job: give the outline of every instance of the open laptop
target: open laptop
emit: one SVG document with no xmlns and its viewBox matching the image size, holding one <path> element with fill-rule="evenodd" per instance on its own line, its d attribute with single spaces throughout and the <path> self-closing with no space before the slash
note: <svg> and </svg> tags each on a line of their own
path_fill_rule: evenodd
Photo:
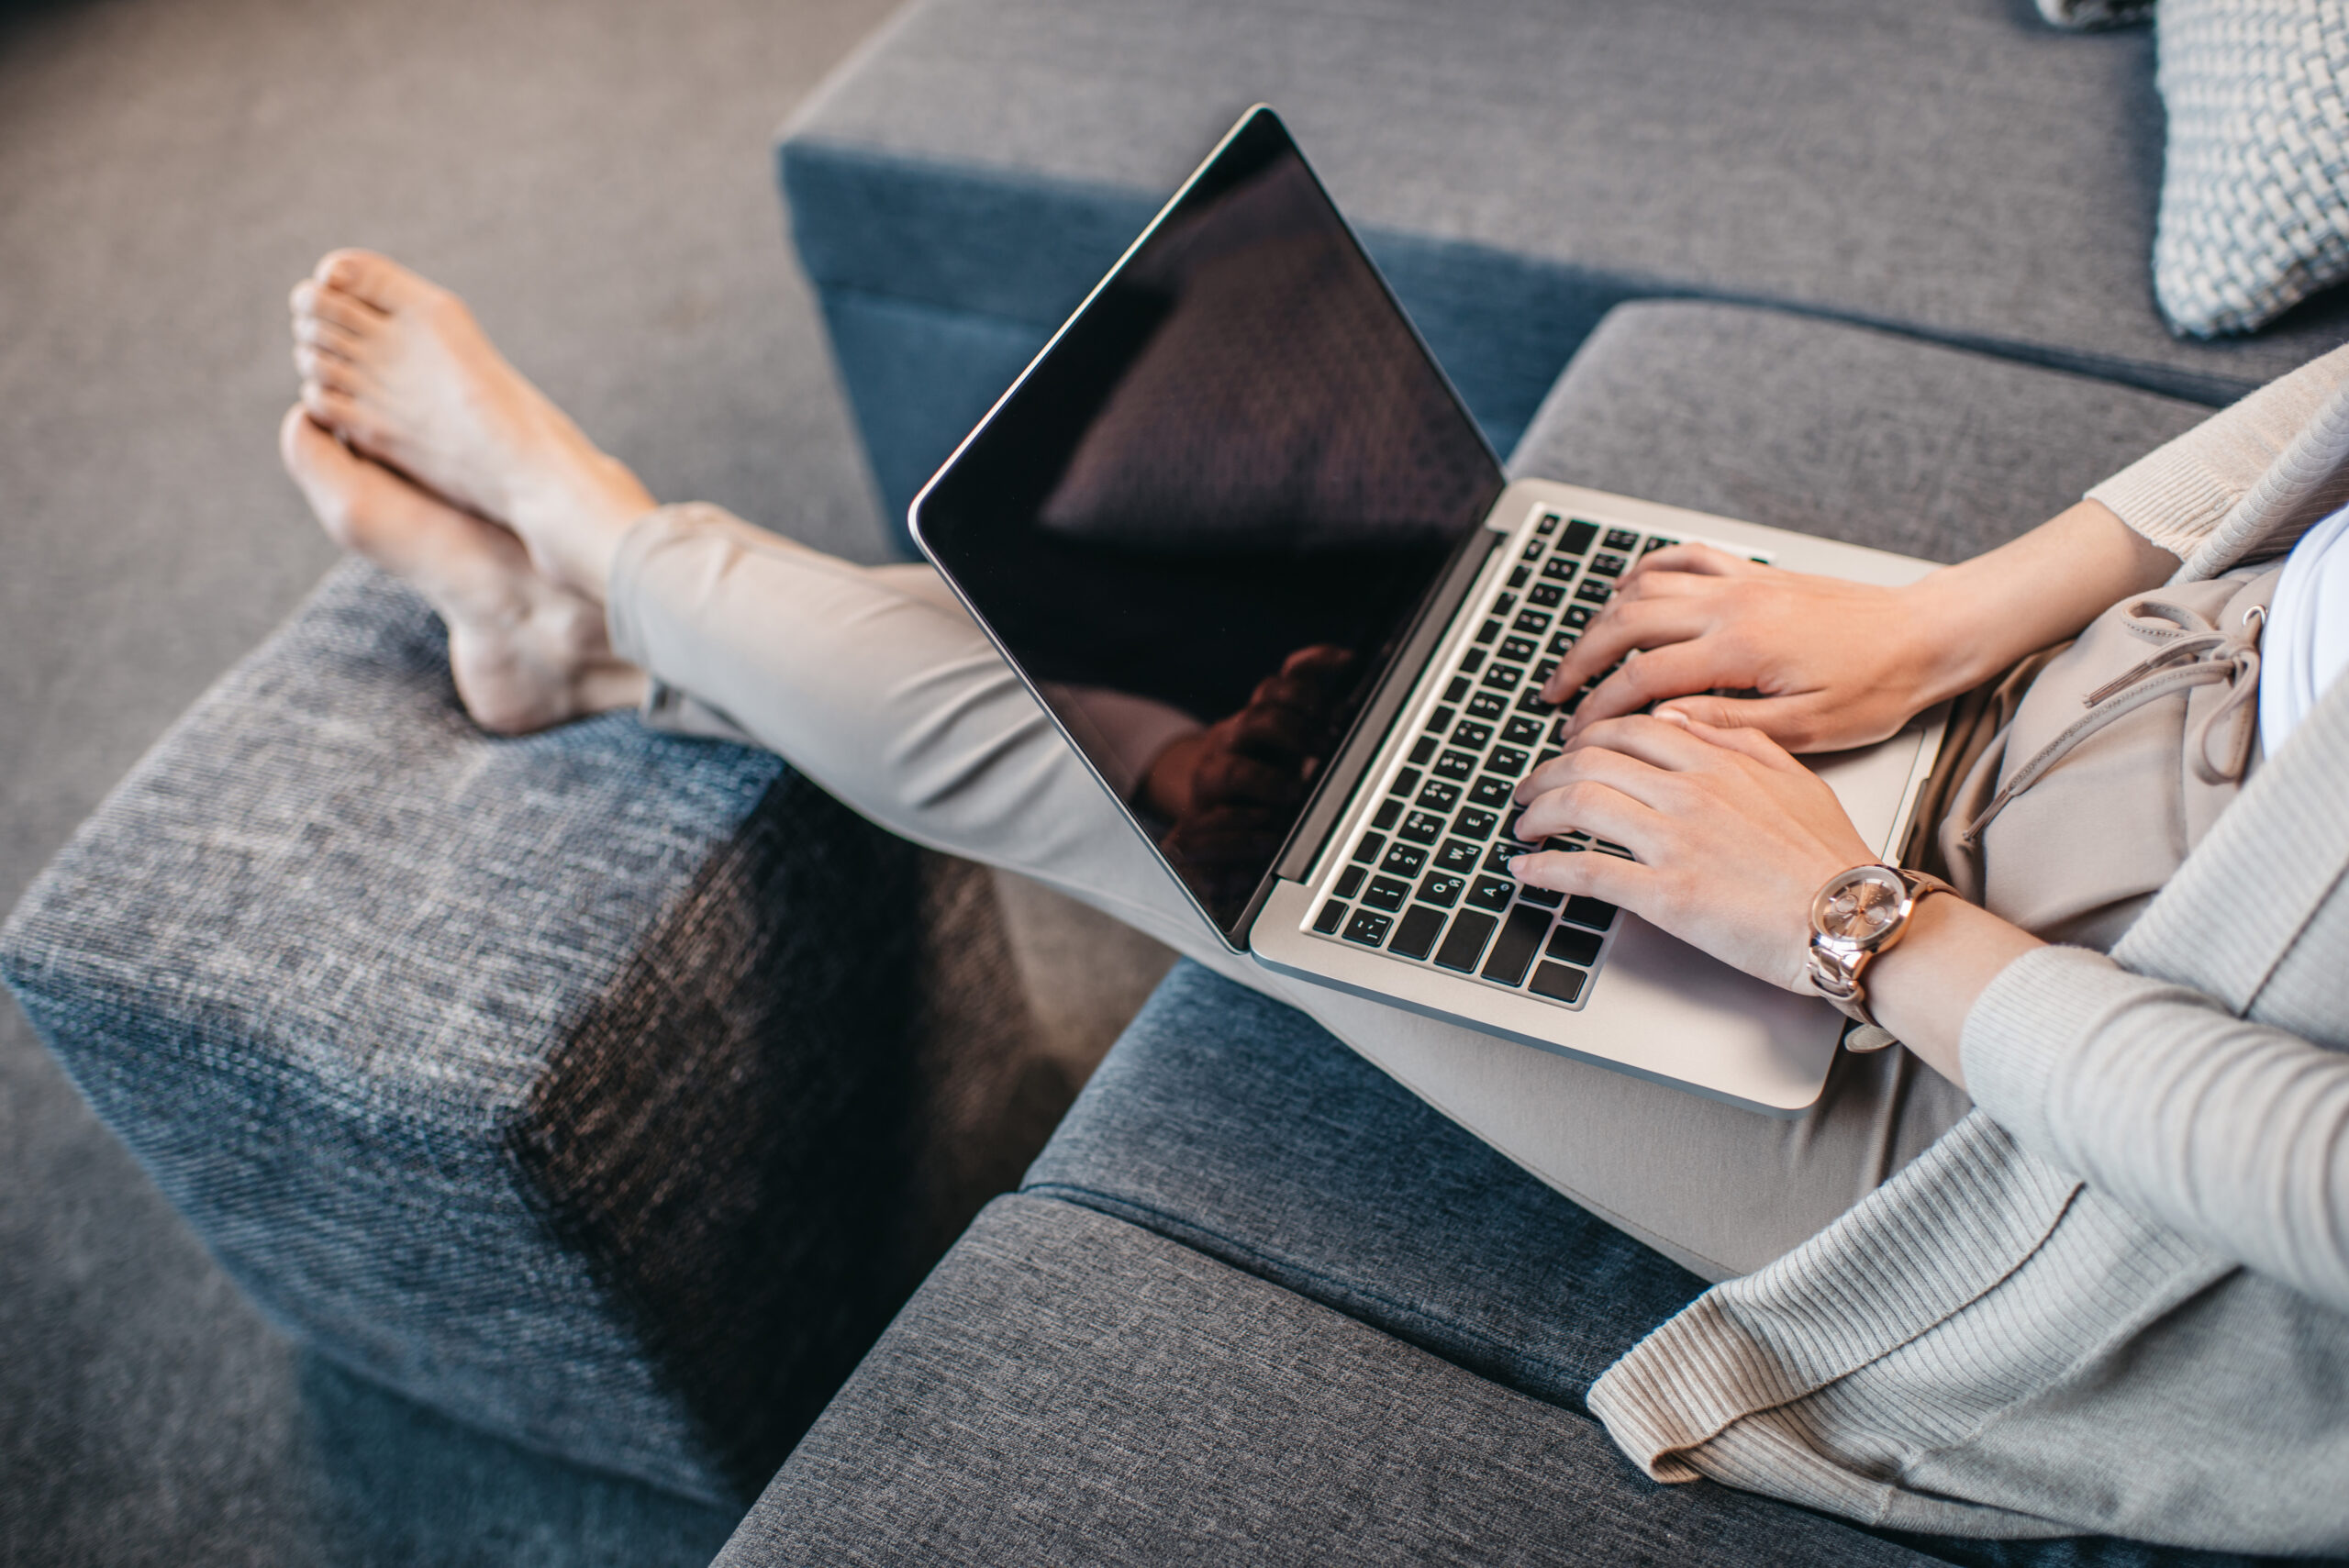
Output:
<svg viewBox="0 0 2349 1568">
<path fill-rule="evenodd" d="M 1921 561 L 1547 481 L 1508 481 L 1491 448 L 1274 114 L 1261 106 L 1244 116 L 911 504 L 912 534 L 1228 946 L 1277 971 L 1773 1114 L 1796 1115 L 1817 1099 L 1846 1021 L 1835 1010 L 1744 976 L 1608 904 L 1519 886 L 1507 873 L 1513 786 L 1558 747 L 1565 717 L 1537 695 L 1552 666 L 1642 553 L 1675 540 L 1704 540 L 1789 569 L 1890 584 L 1923 574 Z M 1872 748 L 1810 762 L 1832 784 L 1865 839 L 1889 859 L 1901 841 L 1942 737 L 1935 718 Z M 1549 847 L 1629 855 L 1578 833 Z"/>
</svg>

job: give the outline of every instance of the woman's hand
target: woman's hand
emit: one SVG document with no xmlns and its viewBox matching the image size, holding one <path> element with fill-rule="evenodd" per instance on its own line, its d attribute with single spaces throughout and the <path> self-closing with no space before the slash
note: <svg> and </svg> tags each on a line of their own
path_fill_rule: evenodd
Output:
<svg viewBox="0 0 2349 1568">
<path fill-rule="evenodd" d="M 1539 851 L 1513 861 L 1512 869 L 1525 883 L 1612 902 L 1730 964 L 1779 986 L 1806 992 L 1809 902 L 1834 873 L 1875 858 L 1829 786 L 1781 747 L 1753 728 L 1720 727 L 1670 714 L 1613 717 L 1586 725 L 1564 752 L 1520 784 L 1516 799 L 1526 807 L 1516 832 L 1531 844 L 1577 829 L 1631 849 L 1636 862 L 1598 851 Z"/>
<path fill-rule="evenodd" d="M 1754 728 L 1796 752 L 1839 750 L 1883 740 L 1923 708 L 1963 688 L 1964 671 L 1933 639 L 1941 628 L 1913 588 L 1889 588 L 1767 567 L 1705 544 L 1679 544 L 1653 551 L 1636 564 L 1542 690 L 1545 701 L 1561 702 L 1629 654 L 1637 654 L 1598 685 L 1575 711 L 1569 735 L 1659 702 L 1707 724 Z M 1757 694 L 1734 697 L 1698 695 L 1722 689 Z"/>
</svg>

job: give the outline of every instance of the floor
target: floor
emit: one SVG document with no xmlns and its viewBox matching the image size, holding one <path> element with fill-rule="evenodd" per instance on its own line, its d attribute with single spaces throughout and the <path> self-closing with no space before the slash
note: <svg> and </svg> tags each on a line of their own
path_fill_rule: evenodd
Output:
<svg viewBox="0 0 2349 1568">
<path fill-rule="evenodd" d="M 0 884 L 4 909 L 99 797 L 206 684 L 282 617 L 333 558 L 273 463 L 273 428 L 292 395 L 283 296 L 319 251 L 340 243 L 381 247 L 461 289 L 512 357 L 664 495 L 705 497 L 846 554 L 874 558 L 883 538 L 808 296 L 791 266 L 769 172 L 773 129 L 829 68 L 884 18 L 887 0 L 0 0 Z M 632 1485 L 585 1475 L 468 1432 L 315 1362 L 250 1311 L 0 1000 L 0 1563 L 704 1563 L 731 1520 Z"/>
</svg>

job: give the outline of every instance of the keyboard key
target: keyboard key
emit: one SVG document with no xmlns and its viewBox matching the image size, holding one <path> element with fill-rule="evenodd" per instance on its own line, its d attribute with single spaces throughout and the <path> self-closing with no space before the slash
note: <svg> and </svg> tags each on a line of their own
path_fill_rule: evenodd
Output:
<svg viewBox="0 0 2349 1568">
<path fill-rule="evenodd" d="M 1475 639 L 1478 644 L 1490 644 L 1502 629 L 1502 623 L 1497 619 L 1488 619 L 1479 628 Z"/>
<path fill-rule="evenodd" d="M 1427 852 L 1423 849 L 1399 843 L 1389 850 L 1378 868 L 1386 873 L 1403 878 L 1415 878 L 1424 869 Z"/>
<path fill-rule="evenodd" d="M 1441 734 L 1453 723 L 1456 716 L 1456 709 L 1450 706 L 1440 706 L 1433 711 L 1425 728 L 1431 732 Z"/>
<path fill-rule="evenodd" d="M 1547 682 L 1549 678 L 1558 668 L 1559 662 L 1555 659 L 1546 659 L 1535 665 L 1531 679 L 1538 686 Z"/>
<path fill-rule="evenodd" d="M 1535 584 L 1528 593 L 1528 602 L 1540 606 L 1553 606 L 1561 603 L 1564 595 L 1564 590 L 1561 585 L 1552 583 Z"/>
<path fill-rule="evenodd" d="M 1551 920 L 1548 912 L 1521 905 L 1509 913 L 1482 972 L 1484 977 L 1512 987 L 1521 984 L 1541 946 L 1542 938 Z"/>
<path fill-rule="evenodd" d="M 1522 558 L 1528 561 L 1538 560 L 1546 549 L 1545 541 L 1537 538 L 1529 540 L 1522 552 Z"/>
<path fill-rule="evenodd" d="M 1612 593 L 1609 584 L 1602 579 L 1589 578 L 1585 580 L 1575 591 L 1575 598 L 1595 605 L 1603 605 Z"/>
<path fill-rule="evenodd" d="M 1416 960 L 1426 958 L 1443 925 L 1444 916 L 1438 911 L 1419 906 L 1414 906 L 1401 917 L 1387 951 L 1391 953 Z"/>
<path fill-rule="evenodd" d="M 1541 697 L 1541 685 L 1533 684 L 1527 687 L 1520 695 L 1516 706 L 1520 713 L 1545 717 L 1556 706 Z"/>
<path fill-rule="evenodd" d="M 1680 541 L 1659 536 L 1649 538 L 1642 548 L 1641 553 L 1643 555 L 1653 550 L 1670 546 Z"/>
<path fill-rule="evenodd" d="M 1600 852 L 1626 860 L 1635 860 L 1633 853 L 1626 848 L 1609 843 L 1600 842 L 1597 846 Z"/>
<path fill-rule="evenodd" d="M 1569 582 L 1575 576 L 1575 563 L 1561 555 L 1551 559 L 1542 568 L 1542 574 L 1545 580 L 1561 584 Z"/>
<path fill-rule="evenodd" d="M 1314 922 L 1315 932 L 1325 935 L 1334 934 L 1344 921 L 1347 912 L 1347 906 L 1342 900 L 1332 899 L 1326 903 Z"/>
<path fill-rule="evenodd" d="M 1638 544 L 1639 536 L 1635 531 L 1620 528 L 1611 528 L 1607 531 L 1604 541 L 1607 550 L 1613 551 L 1629 552 Z"/>
<path fill-rule="evenodd" d="M 1527 904 L 1555 910 L 1564 895 L 1557 890 L 1537 887 L 1531 884 L 1522 884 L 1520 889 L 1520 897 Z"/>
<path fill-rule="evenodd" d="M 1459 669 L 1463 675 L 1473 675 L 1482 667 L 1486 657 L 1486 651 L 1480 648 L 1472 648 L 1464 654 Z"/>
<path fill-rule="evenodd" d="M 1617 906 L 1597 898 L 1577 895 L 1568 900 L 1564 915 L 1564 919 L 1603 932 L 1610 927 L 1617 914 Z"/>
<path fill-rule="evenodd" d="M 1481 748 L 1490 740 L 1493 732 L 1490 724 L 1464 719 L 1454 729 L 1452 738 L 1456 744 L 1464 747 Z"/>
<path fill-rule="evenodd" d="M 1490 837 L 1499 822 L 1498 815 L 1492 811 L 1473 807 L 1463 809 L 1453 820 L 1451 831 L 1464 838 L 1481 841 Z"/>
<path fill-rule="evenodd" d="M 1590 561 L 1588 570 L 1593 574 L 1612 578 L 1620 576 L 1630 563 L 1623 556 L 1609 553 L 1600 553 Z"/>
<path fill-rule="evenodd" d="M 1513 692 L 1522 678 L 1524 671 L 1519 666 L 1497 663 L 1486 672 L 1482 679 L 1482 685 L 1504 692 Z"/>
<path fill-rule="evenodd" d="M 1384 833 L 1371 832 L 1364 834 L 1352 858 L 1353 861 L 1366 864 L 1375 862 L 1386 843 Z"/>
<path fill-rule="evenodd" d="M 1569 720 L 1561 717 L 1553 722 L 1551 729 L 1550 740 L 1553 745 L 1563 746 L 1565 741 Z"/>
<path fill-rule="evenodd" d="M 1577 604 L 1567 608 L 1562 617 L 1566 627 L 1578 630 L 1586 627 L 1596 612 L 1591 606 Z"/>
<path fill-rule="evenodd" d="M 1513 779 L 1523 772 L 1530 758 L 1529 753 L 1520 749 L 1500 746 L 1493 749 L 1486 758 L 1486 766 L 1493 773 Z"/>
<path fill-rule="evenodd" d="M 1346 940 L 1374 947 L 1382 943 L 1394 920 L 1391 916 L 1365 909 L 1356 911 L 1343 933 Z"/>
<path fill-rule="evenodd" d="M 1533 744 L 1540 740 L 1546 727 L 1542 721 L 1520 716 L 1510 718 L 1503 727 L 1501 732 L 1502 740 L 1512 745 L 1526 746 Z"/>
<path fill-rule="evenodd" d="M 1510 879 L 1485 874 L 1477 878 L 1466 897 L 1470 906 L 1498 913 L 1507 910 L 1517 886 Z"/>
<path fill-rule="evenodd" d="M 1439 965 L 1463 973 L 1474 973 L 1486 943 L 1498 924 L 1493 916 L 1472 909 L 1464 909 L 1455 917 L 1434 960 Z"/>
<path fill-rule="evenodd" d="M 1531 847 L 1520 842 L 1506 831 L 1487 847 L 1485 853 L 1484 871 L 1495 875 L 1509 875 L 1508 862 L 1515 857 L 1530 852 Z"/>
<path fill-rule="evenodd" d="M 1511 799 L 1514 785 L 1507 782 L 1488 777 L 1479 777 L 1468 789 L 1468 799 L 1477 806 L 1498 808 L 1507 805 Z"/>
<path fill-rule="evenodd" d="M 1520 632 L 1538 636 L 1547 628 L 1553 617 L 1546 612 L 1537 609 L 1528 609 L 1519 613 L 1512 624 L 1514 629 Z"/>
<path fill-rule="evenodd" d="M 1419 783 L 1421 775 L 1418 768 L 1407 767 L 1398 773 L 1389 791 L 1390 795 L 1407 797 Z"/>
<path fill-rule="evenodd" d="M 1577 639 L 1574 632 L 1560 630 L 1552 636 L 1546 650 L 1551 655 L 1563 657 L 1572 647 Z"/>
<path fill-rule="evenodd" d="M 1448 812 L 1456 805 L 1462 793 L 1461 787 L 1455 784 L 1440 780 L 1431 780 L 1419 795 L 1416 804 L 1436 811 Z"/>
<path fill-rule="evenodd" d="M 1471 682 L 1464 676 L 1456 676 L 1447 684 L 1443 701 L 1450 704 L 1457 704 L 1465 698 L 1471 688 Z"/>
<path fill-rule="evenodd" d="M 1570 523 L 1558 548 L 1568 553 L 1579 555 L 1587 550 L 1598 536 L 1598 530 L 1597 524 L 1576 518 Z"/>
<path fill-rule="evenodd" d="M 1562 520 L 1561 515 L 1553 512 L 1544 512 L 1537 524 L 1537 532 L 1542 535 L 1549 535 L 1555 531 Z"/>
<path fill-rule="evenodd" d="M 1507 711 L 1506 699 L 1489 692 L 1478 692 L 1466 703 L 1466 711 L 1479 717 L 1492 719 L 1501 717 Z"/>
<path fill-rule="evenodd" d="M 1423 735 L 1416 740 L 1409 754 L 1409 762 L 1415 765 L 1424 765 L 1434 753 L 1437 744 L 1435 738 Z"/>
<path fill-rule="evenodd" d="M 1466 779 L 1474 773 L 1476 760 L 1473 753 L 1453 749 L 1445 749 L 1433 763 L 1430 771 L 1434 776 L 1458 781 Z"/>
<path fill-rule="evenodd" d="M 1358 865 L 1349 865 L 1341 873 L 1334 888 L 1337 897 L 1350 900 L 1360 888 L 1366 873 L 1364 868 Z"/>
<path fill-rule="evenodd" d="M 1509 593 L 1503 593 L 1497 599 L 1491 609 L 1491 615 L 1497 617 L 1507 617 L 1517 605 L 1516 595 Z"/>
<path fill-rule="evenodd" d="M 1531 569 L 1520 563 L 1513 568 L 1508 578 L 1508 586 L 1513 589 L 1523 588 L 1531 573 Z"/>
<path fill-rule="evenodd" d="M 1454 839 L 1446 839 L 1435 852 L 1434 862 L 1437 870 L 1454 873 L 1464 874 L 1474 871 L 1478 864 L 1479 850 L 1475 845 Z"/>
<path fill-rule="evenodd" d="M 1402 802 L 1392 797 L 1381 802 L 1374 816 L 1373 826 L 1379 829 L 1386 830 L 1393 828 L 1402 809 Z"/>
<path fill-rule="evenodd" d="M 1538 965 L 1528 988 L 1531 993 L 1570 1006 L 1577 1000 L 1586 976 L 1583 971 L 1553 962 L 1545 962 Z"/>
<path fill-rule="evenodd" d="M 1362 901 L 1366 905 L 1390 913 L 1400 908 L 1410 892 L 1408 883 L 1380 876 L 1372 882 Z"/>
<path fill-rule="evenodd" d="M 1513 636 L 1503 640 L 1497 657 L 1520 662 L 1532 659 L 1538 651 L 1538 643 L 1527 639 Z"/>
<path fill-rule="evenodd" d="M 1442 818 L 1424 811 L 1414 810 L 1405 818 L 1398 836 L 1401 840 L 1421 844 L 1431 843 L 1441 835 L 1444 825 Z"/>
<path fill-rule="evenodd" d="M 1426 903 L 1447 909 L 1455 904 L 1466 888 L 1466 881 L 1461 875 L 1431 873 L 1420 884 L 1416 897 Z"/>
<path fill-rule="evenodd" d="M 1537 753 L 1531 772 L 1538 773 L 1541 768 L 1562 754 L 1560 751 L 1553 749 L 1546 749 Z"/>
<path fill-rule="evenodd" d="M 1596 964 L 1603 939 L 1597 933 L 1583 930 L 1562 924 L 1552 933 L 1544 952 L 1548 958 L 1586 969 Z"/>
</svg>

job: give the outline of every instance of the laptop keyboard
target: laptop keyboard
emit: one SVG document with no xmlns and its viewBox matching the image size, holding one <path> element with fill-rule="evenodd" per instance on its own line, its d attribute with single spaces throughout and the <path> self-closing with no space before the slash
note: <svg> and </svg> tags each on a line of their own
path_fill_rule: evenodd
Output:
<svg viewBox="0 0 2349 1568">
<path fill-rule="evenodd" d="M 1359 832 L 1349 857 L 1325 884 L 1311 927 L 1315 933 L 1573 1008 L 1582 1005 L 1620 921 L 1611 903 L 1520 885 L 1507 872 L 1508 858 L 1540 849 L 1633 857 L 1625 847 L 1576 832 L 1532 845 L 1516 840 L 1513 791 L 1525 774 L 1560 753 L 1566 717 L 1591 688 L 1589 684 L 1555 706 L 1540 701 L 1540 688 L 1636 558 L 1675 540 L 1543 507 L 1519 549 L 1519 559 L 1489 595 L 1483 616 L 1454 670 L 1419 713 L 1418 735 L 1389 771 L 1383 797 Z"/>
</svg>

